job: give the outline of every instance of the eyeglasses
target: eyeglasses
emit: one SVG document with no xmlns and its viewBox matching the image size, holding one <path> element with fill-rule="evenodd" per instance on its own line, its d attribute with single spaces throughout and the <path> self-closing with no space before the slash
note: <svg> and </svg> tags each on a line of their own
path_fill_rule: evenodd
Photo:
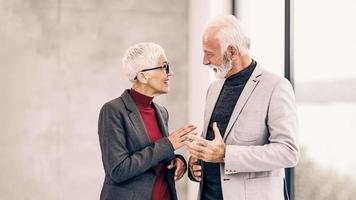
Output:
<svg viewBox="0 0 356 200">
<path fill-rule="evenodd" d="M 168 75 L 170 72 L 170 68 L 168 63 L 165 63 L 161 66 L 160 66 L 152 68 L 144 69 L 139 72 L 143 72 L 148 71 L 159 69 L 164 69 L 166 74 Z M 137 77 L 137 75 L 135 78 L 136 81 Z"/>
</svg>

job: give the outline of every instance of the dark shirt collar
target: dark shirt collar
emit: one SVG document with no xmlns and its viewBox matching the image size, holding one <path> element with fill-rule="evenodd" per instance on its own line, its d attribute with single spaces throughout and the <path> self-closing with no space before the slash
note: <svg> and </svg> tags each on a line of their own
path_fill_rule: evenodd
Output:
<svg viewBox="0 0 356 200">
<path fill-rule="evenodd" d="M 130 94 L 132 97 L 135 103 L 138 107 L 145 108 L 150 108 L 152 103 L 153 97 L 150 97 L 142 94 L 138 92 L 131 88 L 130 93 Z"/>
<path fill-rule="evenodd" d="M 250 65 L 244 69 L 235 74 L 234 74 L 226 79 L 225 84 L 229 86 L 239 85 L 247 82 L 255 68 L 257 64 L 255 60 L 252 59 L 252 61 Z"/>
</svg>

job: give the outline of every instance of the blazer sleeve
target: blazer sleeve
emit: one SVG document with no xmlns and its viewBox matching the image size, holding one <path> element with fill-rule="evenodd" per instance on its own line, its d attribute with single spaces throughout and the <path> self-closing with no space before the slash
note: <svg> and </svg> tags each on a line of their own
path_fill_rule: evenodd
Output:
<svg viewBox="0 0 356 200">
<path fill-rule="evenodd" d="M 297 125 L 297 117 L 296 104 L 293 89 L 287 79 L 281 79 L 276 85 L 271 95 L 267 116 L 267 126 L 269 133 L 269 143 L 264 145 L 254 146 L 226 145 L 225 164 L 225 173 L 230 174 L 242 172 L 251 172 L 266 171 L 283 168 L 293 167 L 297 164 L 299 156 L 299 150 L 296 139 Z"/>
<path fill-rule="evenodd" d="M 152 167 L 156 166 L 161 161 L 165 162 L 166 161 L 174 158 L 174 151 L 169 143 L 169 141 L 166 137 L 162 138 L 138 151 L 134 152 L 130 154 L 127 148 L 126 143 L 127 134 L 124 129 L 122 117 L 116 108 L 109 104 L 105 104 L 100 112 L 98 126 L 98 131 L 104 167 L 107 174 L 116 182 L 120 183 L 139 175 L 145 172 Z"/>
<path fill-rule="evenodd" d="M 168 123 L 169 117 L 169 113 L 167 109 L 163 106 L 159 106 L 160 109 L 163 116 L 165 120 L 166 125 L 168 133 L 169 136 Z M 185 169 L 184 173 L 186 172 L 188 167 L 187 168 L 187 163 L 184 157 L 185 156 L 183 156 L 179 154 L 175 154 L 175 158 L 177 158 L 181 160 L 184 164 L 185 165 Z M 171 142 L 170 145 L 172 145 Z M 172 147 L 173 149 L 173 146 Z"/>
</svg>

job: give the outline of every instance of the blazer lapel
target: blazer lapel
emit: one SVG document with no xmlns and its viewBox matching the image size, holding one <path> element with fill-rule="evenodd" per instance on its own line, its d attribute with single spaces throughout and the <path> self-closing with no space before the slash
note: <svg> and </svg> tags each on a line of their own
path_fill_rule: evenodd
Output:
<svg viewBox="0 0 356 200">
<path fill-rule="evenodd" d="M 160 129 L 162 133 L 162 137 L 168 137 L 168 129 L 165 122 L 164 123 L 164 119 L 158 106 L 154 102 L 153 105 L 156 115 L 158 124 Z"/>
<path fill-rule="evenodd" d="M 129 93 L 129 90 L 126 90 L 121 96 L 122 99 L 127 109 L 130 111 L 128 115 L 133 125 L 134 129 L 136 129 L 136 134 L 138 137 L 141 146 L 146 146 L 150 144 L 150 140 L 149 138 L 142 119 L 140 114 L 134 101 Z"/>
<path fill-rule="evenodd" d="M 223 138 L 225 141 L 232 127 L 236 121 L 244 106 L 252 93 L 259 82 L 260 81 L 259 78 L 261 76 L 262 72 L 262 68 L 257 64 L 257 65 L 251 76 L 247 82 L 236 104 L 233 112 L 230 118 L 228 125 L 224 134 L 224 138 Z"/>
<path fill-rule="evenodd" d="M 212 94 L 209 97 L 206 101 L 206 111 L 204 122 L 205 122 L 204 124 L 202 136 L 204 138 L 206 138 L 206 136 L 210 119 L 216 103 L 220 94 L 222 88 L 224 84 L 225 80 L 219 80 L 219 81 L 213 88 L 209 89 L 212 91 L 207 91 Z"/>
</svg>

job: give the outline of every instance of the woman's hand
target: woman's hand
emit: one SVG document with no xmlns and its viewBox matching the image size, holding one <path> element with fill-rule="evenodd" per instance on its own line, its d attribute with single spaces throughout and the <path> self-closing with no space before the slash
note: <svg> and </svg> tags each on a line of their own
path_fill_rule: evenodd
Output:
<svg viewBox="0 0 356 200">
<path fill-rule="evenodd" d="M 187 134 L 193 133 L 191 134 L 197 134 L 193 132 L 196 128 L 196 126 L 190 124 L 173 131 L 168 137 L 168 138 L 172 145 L 175 151 L 176 150 L 180 148 L 184 145 L 184 143 L 187 138 Z"/>
<path fill-rule="evenodd" d="M 186 166 L 184 161 L 181 160 L 181 158 L 177 157 L 175 159 L 171 160 L 168 166 L 167 167 L 168 169 L 172 169 L 175 168 L 174 175 L 174 179 L 175 181 L 180 180 L 183 176 L 186 170 Z"/>
</svg>

